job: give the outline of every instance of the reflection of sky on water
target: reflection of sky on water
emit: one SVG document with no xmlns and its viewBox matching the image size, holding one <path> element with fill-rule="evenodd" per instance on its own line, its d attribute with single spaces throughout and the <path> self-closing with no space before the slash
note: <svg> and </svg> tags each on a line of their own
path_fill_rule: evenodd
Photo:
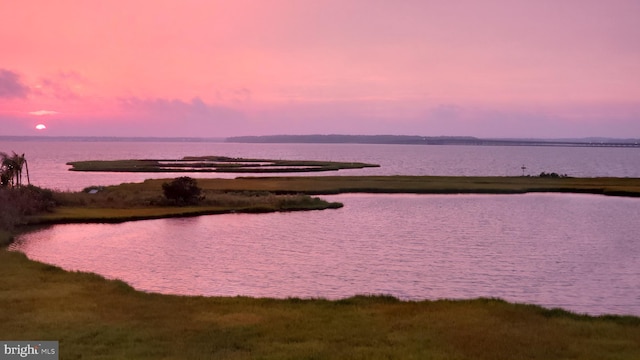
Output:
<svg viewBox="0 0 640 360">
<path fill-rule="evenodd" d="M 346 206 L 340 210 L 263 214 L 234 214 L 111 224 L 61 225 L 25 235 L 14 246 L 35 259 L 56 264 L 68 269 L 90 271 L 125 280 L 138 289 L 157 292 L 208 295 L 272 297 L 315 297 L 338 298 L 365 293 L 384 293 L 407 299 L 498 297 L 511 301 L 540 304 L 594 314 L 613 313 L 640 315 L 640 244 L 636 240 L 640 227 L 636 220 L 640 214 L 640 200 L 587 195 L 532 194 L 523 195 L 331 195 L 330 200 L 343 202 Z"/>
<path fill-rule="evenodd" d="M 176 173 L 125 173 L 71 172 L 66 162 L 90 160 L 155 159 L 180 159 L 186 156 L 218 156 L 289 160 L 318 160 L 380 164 L 379 168 L 352 169 L 328 172 L 294 173 L 278 173 L 277 176 L 369 175 L 448 175 L 471 176 L 522 176 L 521 166 L 526 165 L 526 174 L 537 175 L 543 172 L 554 172 L 579 177 L 611 176 L 622 177 L 640 177 L 640 149 L 616 148 L 527 147 L 523 146 L 470 146 L 338 144 L 254 144 L 199 142 L 155 142 L 9 141 L 2 143 L 2 151 L 25 153 L 29 163 L 31 182 L 42 187 L 64 190 L 78 190 L 95 185 L 111 185 L 129 182 L 140 182 L 150 178 L 175 178 Z M 241 176 L 265 176 L 264 174 L 248 173 L 180 173 L 180 176 L 230 178 Z"/>
</svg>

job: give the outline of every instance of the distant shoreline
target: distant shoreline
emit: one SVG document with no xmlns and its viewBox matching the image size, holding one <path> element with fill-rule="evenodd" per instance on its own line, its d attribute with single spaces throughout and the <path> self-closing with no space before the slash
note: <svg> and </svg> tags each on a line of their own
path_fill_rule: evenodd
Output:
<svg viewBox="0 0 640 360">
<path fill-rule="evenodd" d="M 57 142 L 61 141 L 76 142 L 225 142 L 226 138 L 185 137 L 118 137 L 96 136 L 0 136 L 0 141 L 52 141 Z"/>
<path fill-rule="evenodd" d="M 571 147 L 621 147 L 640 148 L 640 139 L 626 138 L 628 139 L 590 137 L 586 138 L 565 138 L 547 139 L 525 138 L 482 138 L 467 136 L 425 136 L 403 135 L 344 135 L 333 134 L 329 135 L 276 135 L 254 136 L 216 137 L 121 137 L 97 136 L 0 136 L 0 141 L 49 141 L 88 142 L 190 142 L 229 143 L 310 144 L 374 144 L 407 145 L 454 145 L 477 146 L 548 146 Z"/>
<path fill-rule="evenodd" d="M 358 144 L 389 144 L 412 145 L 456 145 L 479 146 L 553 146 L 576 147 L 640 147 L 640 139 L 588 138 L 564 139 L 528 139 L 506 138 L 481 138 L 466 136 L 439 136 L 435 137 L 423 136 L 395 135 L 271 135 L 269 136 L 246 136 L 226 138 L 226 142 L 245 143 L 312 143 L 335 144 L 345 143 Z"/>
</svg>

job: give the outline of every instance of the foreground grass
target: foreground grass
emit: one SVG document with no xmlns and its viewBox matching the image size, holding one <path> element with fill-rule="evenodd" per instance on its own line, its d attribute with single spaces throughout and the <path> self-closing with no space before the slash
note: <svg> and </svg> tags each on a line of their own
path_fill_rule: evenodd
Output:
<svg viewBox="0 0 640 360">
<path fill-rule="evenodd" d="M 333 359 L 340 358 L 365 359 L 640 359 L 640 319 L 631 317 L 587 317 L 556 310 L 546 310 L 535 306 L 511 304 L 498 300 L 402 302 L 390 297 L 358 297 L 336 301 L 322 300 L 182 297 L 137 292 L 122 282 L 106 280 L 93 274 L 66 272 L 55 267 L 27 260 L 24 255 L 2 249 L 0 253 L 0 339 L 60 340 L 61 359 Z"/>
</svg>

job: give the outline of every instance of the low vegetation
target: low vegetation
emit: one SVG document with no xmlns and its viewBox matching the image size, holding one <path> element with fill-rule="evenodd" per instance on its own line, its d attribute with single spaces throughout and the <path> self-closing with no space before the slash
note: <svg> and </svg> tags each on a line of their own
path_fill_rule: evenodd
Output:
<svg viewBox="0 0 640 360">
<path fill-rule="evenodd" d="M 368 167 L 379 167 L 379 165 L 356 162 L 345 162 L 293 160 L 251 159 L 216 156 L 209 156 L 195 157 L 191 156 L 179 160 L 173 159 L 166 159 L 162 160 L 154 159 L 102 160 L 79 161 L 66 163 L 72 166 L 70 170 L 75 171 L 127 172 L 162 172 L 166 173 L 185 172 L 214 172 L 237 173 L 276 173 L 299 172 L 335 171 L 343 169 L 356 169 Z"/>
<path fill-rule="evenodd" d="M 0 279 L 0 339 L 44 339 L 60 341 L 61 359 L 477 359 L 640 359 L 640 318 L 614 316 L 592 317 L 573 314 L 560 310 L 548 310 L 535 306 L 508 303 L 495 299 L 408 302 L 385 296 L 361 296 L 335 301 L 316 299 L 260 299 L 241 297 L 193 297 L 152 294 L 136 291 L 121 281 L 104 279 L 94 274 L 67 272 L 55 267 L 31 261 L 19 253 L 0 250 L 0 262 L 3 274 Z"/>
<path fill-rule="evenodd" d="M 31 211 L 18 211 L 13 207 L 2 206 L 0 218 L 9 216 L 12 224 L 33 223 L 89 222 L 93 221 L 112 222 L 178 216 L 187 216 L 233 212 L 258 212 L 325 209 L 341 207 L 339 203 L 331 203 L 310 196 L 315 195 L 354 192 L 377 193 L 407 193 L 430 194 L 480 193 L 503 194 L 543 192 L 585 193 L 624 196 L 640 196 L 640 179 L 632 178 L 506 177 L 440 177 L 418 176 L 325 176 L 321 177 L 252 177 L 232 179 L 199 179 L 197 201 L 172 199 L 165 194 L 162 186 L 176 180 L 166 179 L 147 180 L 141 183 L 127 183 L 115 186 L 99 187 L 90 187 L 81 192 L 50 192 L 46 190 L 38 190 L 48 197 L 47 210 L 54 204 L 55 209 L 35 214 Z M 17 200 L 6 200 L 5 205 Z M 17 189 L 4 189 L 10 192 Z"/>
<path fill-rule="evenodd" d="M 0 187 L 0 245 L 10 242 L 12 235 L 20 226 L 27 225 L 84 222 L 117 222 L 172 217 L 177 217 L 238 212 L 252 213 L 282 211 L 318 210 L 342 207 L 341 203 L 333 203 L 302 193 L 277 194 L 268 191 L 200 189 L 196 180 L 188 177 L 181 177 L 170 181 L 148 182 L 140 184 L 123 184 L 116 186 L 97 186 L 89 187 L 80 192 L 62 192 L 43 189 L 34 186 L 8 187 Z"/>
<path fill-rule="evenodd" d="M 12 234 L 19 226 L 26 224 L 29 217 L 48 212 L 52 210 L 56 204 L 51 191 L 29 185 L 20 187 L 0 187 L 0 246 L 9 242 Z"/>
<path fill-rule="evenodd" d="M 405 193 L 428 194 L 482 193 L 491 194 L 510 194 L 538 192 L 584 193 L 636 197 L 640 196 L 640 178 L 581 178 L 559 177 L 486 177 L 446 176 L 310 176 L 306 177 L 242 177 L 234 179 L 200 179 L 199 184 L 204 190 L 213 189 L 224 191 L 268 191 L 276 193 L 302 193 L 314 195 L 358 192 L 363 193 Z M 157 186 L 164 180 L 148 180 L 143 183 L 127 185 L 131 190 Z"/>
<path fill-rule="evenodd" d="M 197 180 L 186 176 L 177 178 L 169 182 L 163 183 L 162 187 L 165 198 L 171 203 L 177 205 L 194 205 L 205 199 L 201 195 L 202 191 L 197 184 Z"/>
<path fill-rule="evenodd" d="M 559 174 L 555 172 L 551 172 L 549 173 L 545 172 L 541 172 L 539 175 L 539 177 L 556 178 L 565 178 L 569 176 L 566 174 Z"/>
</svg>

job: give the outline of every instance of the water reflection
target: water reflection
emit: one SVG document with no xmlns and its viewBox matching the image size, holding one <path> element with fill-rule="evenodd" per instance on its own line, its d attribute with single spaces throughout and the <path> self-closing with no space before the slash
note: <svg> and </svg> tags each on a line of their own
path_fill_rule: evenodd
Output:
<svg viewBox="0 0 640 360">
<path fill-rule="evenodd" d="M 29 161 L 32 183 L 45 188 L 77 191 L 89 186 L 119 184 L 125 182 L 140 182 L 148 178 L 171 178 L 177 175 L 169 173 L 110 173 L 106 176 L 99 172 L 70 172 L 66 163 L 72 161 L 134 159 L 179 159 L 185 156 L 209 156 L 213 155 L 246 158 L 305 160 L 320 160 L 344 162 L 360 162 L 380 164 L 380 168 L 353 169 L 334 172 L 290 173 L 277 175 L 297 176 L 334 175 L 442 175 L 465 176 L 517 176 L 522 174 L 521 165 L 526 164 L 528 174 L 536 175 L 543 171 L 565 173 L 577 177 L 613 176 L 618 177 L 640 177 L 640 159 L 637 148 L 622 148 L 495 146 L 442 146 L 355 144 L 256 144 L 189 142 L 135 142 L 10 141 L 1 143 L 0 151 L 26 152 Z M 235 178 L 240 175 L 235 173 L 181 173 L 180 175 L 195 177 Z M 246 176 L 263 174 L 241 174 Z"/>
<path fill-rule="evenodd" d="M 342 298 L 356 294 L 390 294 L 405 299 L 500 297 L 510 301 L 532 303 L 594 314 L 608 313 L 640 315 L 640 243 L 636 240 L 639 229 L 640 200 L 588 195 L 529 194 L 525 195 L 344 195 L 326 197 L 346 204 L 344 209 L 308 212 L 264 214 L 234 214 L 135 222 L 116 225 L 102 224 L 62 225 L 23 235 L 13 247 L 32 258 L 75 270 L 89 271 L 124 280 L 141 290 L 168 293 L 233 296 Z"/>
</svg>

